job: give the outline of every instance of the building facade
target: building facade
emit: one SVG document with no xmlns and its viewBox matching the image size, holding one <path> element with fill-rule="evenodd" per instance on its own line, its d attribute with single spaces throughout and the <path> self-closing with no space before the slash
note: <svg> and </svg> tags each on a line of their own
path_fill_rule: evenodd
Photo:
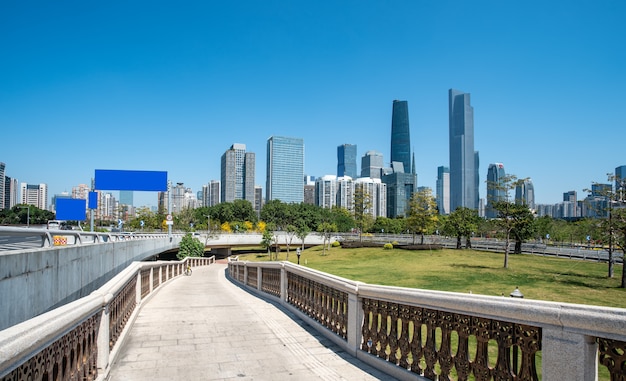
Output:
<svg viewBox="0 0 626 381">
<path fill-rule="evenodd" d="M 286 203 L 303 203 L 304 193 L 303 187 L 304 183 L 304 144 L 303 139 L 299 138 L 276 136 L 272 136 L 267 140 L 266 191 L 266 201 L 275 200 L 279 200 Z"/>
<path fill-rule="evenodd" d="M 365 153 L 362 157 L 361 162 L 361 176 L 359 177 L 364 177 L 376 179 L 381 179 L 384 165 L 383 157 L 382 153 L 377 151 L 371 150 Z"/>
<path fill-rule="evenodd" d="M 470 103 L 470 95 L 450 88 L 449 93 L 449 154 L 450 164 L 450 210 L 454 211 L 457 207 L 465 207 L 478 210 L 479 198 L 478 189 L 479 185 L 478 166 L 478 154 L 474 149 L 474 127 L 473 108 Z"/>
<path fill-rule="evenodd" d="M 232 202 L 235 200 L 247 200 L 254 206 L 255 167 L 255 153 L 247 152 L 245 144 L 235 143 L 221 156 L 221 202 Z"/>
<path fill-rule="evenodd" d="M 43 210 L 47 210 L 48 206 L 48 190 L 46 184 L 33 184 L 21 183 L 21 204 L 29 205 L 33 205 Z"/>
<path fill-rule="evenodd" d="M 4 176 L 4 209 L 10 209 L 14 207 L 14 206 L 18 204 L 19 196 L 19 191 L 20 187 L 17 179 L 8 176 Z"/>
<path fill-rule="evenodd" d="M 337 205 L 337 177 L 334 175 L 325 175 L 316 179 L 315 184 L 315 204 L 323 208 L 331 209 L 332 207 Z"/>
<path fill-rule="evenodd" d="M 337 147 L 337 176 L 340 177 L 344 176 L 348 176 L 354 179 L 357 177 L 357 146 L 350 144 L 343 144 Z"/>
<path fill-rule="evenodd" d="M 7 209 L 9 208 L 6 205 L 6 185 L 5 176 L 6 178 L 5 171 L 6 167 L 5 163 L 1 162 L 0 163 L 0 210 Z"/>
<path fill-rule="evenodd" d="M 626 201 L 626 165 L 622 166 L 616 167 L 615 172 L 615 192 L 617 196 L 619 201 Z"/>
<path fill-rule="evenodd" d="M 503 184 L 502 183 L 506 175 L 503 163 L 493 163 L 488 166 L 487 177 L 487 203 L 485 213 L 487 218 L 497 218 L 497 211 L 493 208 L 493 204 L 500 201 L 507 201 L 507 190 L 502 188 Z"/>
<path fill-rule="evenodd" d="M 450 199 L 449 168 L 444 166 L 439 166 L 437 170 L 436 191 L 436 198 L 437 206 L 438 210 L 441 215 L 448 215 L 450 212 Z"/>
<path fill-rule="evenodd" d="M 355 180 L 354 184 L 355 190 L 360 188 L 365 196 L 366 194 L 370 203 L 370 209 L 365 211 L 375 220 L 378 217 L 387 217 L 387 197 L 386 184 L 381 181 L 382 180 L 377 178 L 375 179 L 362 177 Z"/>
<path fill-rule="evenodd" d="M 391 162 L 399 162 L 403 164 L 405 172 L 410 172 L 411 166 L 411 157 L 410 134 L 408 107 L 408 102 L 406 101 L 394 100 L 392 106 L 391 144 Z"/>
<path fill-rule="evenodd" d="M 536 209 L 535 201 L 534 186 L 531 179 L 527 178 L 522 180 L 517 183 L 515 190 L 515 202 L 519 204 L 526 204 L 531 211 L 535 211 Z"/>
</svg>

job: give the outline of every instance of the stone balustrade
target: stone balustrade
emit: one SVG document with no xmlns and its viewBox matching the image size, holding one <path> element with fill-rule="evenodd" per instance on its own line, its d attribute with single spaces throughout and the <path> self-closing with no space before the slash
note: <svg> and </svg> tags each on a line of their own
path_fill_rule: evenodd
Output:
<svg viewBox="0 0 626 381">
<path fill-rule="evenodd" d="M 0 331 L 0 381 L 53 380 L 103 380 L 108 372 L 110 365 L 120 349 L 125 333 L 138 312 L 138 306 L 147 301 L 154 291 L 164 283 L 183 274 L 183 269 L 188 265 L 192 267 L 203 266 L 214 263 L 215 258 L 189 258 L 183 261 L 169 262 L 135 262 L 100 288 L 87 296 L 4 330 Z"/>
<path fill-rule="evenodd" d="M 315 328 L 357 358 L 399 379 L 458 380 L 544 380 L 593 381 L 597 379 L 598 366 L 606 367 L 611 380 L 626 380 L 626 310 L 622 309 L 501 297 L 413 289 L 373 285 L 353 281 L 285 262 L 248 262 L 231 260 L 228 269 L 229 278 L 246 286 L 255 293 L 275 300 L 310 323 Z"/>
</svg>

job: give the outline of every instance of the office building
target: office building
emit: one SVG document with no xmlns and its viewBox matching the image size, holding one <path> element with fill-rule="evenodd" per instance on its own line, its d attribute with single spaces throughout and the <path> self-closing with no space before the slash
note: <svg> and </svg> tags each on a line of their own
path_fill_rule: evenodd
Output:
<svg viewBox="0 0 626 381">
<path fill-rule="evenodd" d="M 285 203 L 303 203 L 304 193 L 303 187 L 304 183 L 304 144 L 303 139 L 299 138 L 276 136 L 271 136 L 267 142 L 266 201 L 275 200 L 279 200 Z"/>
<path fill-rule="evenodd" d="M 516 186 L 515 191 L 515 202 L 518 204 L 523 204 L 527 206 L 532 211 L 536 209 L 534 191 L 534 186 L 531 179 L 527 178 L 519 181 Z"/>
<path fill-rule="evenodd" d="M 618 200 L 622 201 L 626 201 L 626 165 L 622 166 L 616 167 L 615 172 L 615 190 Z"/>
<path fill-rule="evenodd" d="M 9 208 L 5 206 L 6 202 L 5 201 L 6 197 L 5 172 L 6 167 L 5 163 L 1 162 L 0 163 L 0 210 L 2 210 L 6 208 L 8 209 Z"/>
<path fill-rule="evenodd" d="M 4 209 L 10 209 L 14 207 L 14 206 L 18 204 L 19 196 L 19 184 L 17 179 L 8 176 L 4 176 Z"/>
<path fill-rule="evenodd" d="M 264 204 L 263 191 L 262 187 L 260 186 L 255 186 L 255 196 L 254 209 L 257 214 L 259 217 Z"/>
<path fill-rule="evenodd" d="M 254 206 L 255 166 L 255 157 L 254 153 L 246 152 L 246 145 L 235 143 L 221 156 L 221 202 L 232 202 L 235 200 L 247 200 Z"/>
<path fill-rule="evenodd" d="M 354 179 L 357 177 L 357 164 L 356 160 L 357 154 L 357 146 L 350 144 L 344 144 L 337 147 L 337 176 L 339 177 L 348 176 Z"/>
<path fill-rule="evenodd" d="M 134 198 L 134 192 L 132 191 L 127 190 L 124 190 L 120 191 L 119 199 L 119 203 L 123 205 L 133 206 Z"/>
<path fill-rule="evenodd" d="M 474 149 L 474 127 L 473 108 L 470 103 L 470 95 L 450 88 L 449 93 L 449 153 L 450 161 L 449 165 L 450 171 L 450 210 L 454 211 L 457 207 L 465 207 L 478 210 L 479 200 L 478 154 Z"/>
<path fill-rule="evenodd" d="M 486 218 L 497 218 L 497 211 L 493 208 L 493 204 L 500 201 L 506 201 L 508 197 L 507 190 L 503 188 L 503 181 L 506 175 L 504 167 L 502 163 L 493 163 L 488 166 L 487 177 L 487 204 L 485 212 L 486 214 Z"/>
<path fill-rule="evenodd" d="M 436 197 L 437 207 L 440 215 L 448 215 L 450 212 L 449 173 L 449 168 L 444 166 L 439 166 L 437 170 L 436 191 Z"/>
<path fill-rule="evenodd" d="M 410 172 L 411 164 L 410 130 L 409 124 L 408 105 L 407 101 L 394 100 L 392 106 L 391 147 L 391 162 L 399 162 L 403 164 L 406 173 Z"/>
<path fill-rule="evenodd" d="M 305 175 L 304 182 L 304 197 L 303 202 L 306 204 L 315 205 L 315 178 L 316 177 L 312 176 Z"/>
<path fill-rule="evenodd" d="M 392 218 L 406 216 L 409 208 L 409 203 L 417 185 L 417 178 L 415 172 L 415 165 L 411 163 L 410 132 L 408 114 L 408 102 L 395 100 L 392 106 L 391 147 L 391 170 L 382 169 L 382 182 L 386 184 L 387 200 L 387 217 Z"/>
<path fill-rule="evenodd" d="M 382 153 L 372 150 L 365 153 L 362 157 L 361 162 L 361 177 L 365 177 L 375 179 L 381 179 L 384 165 L 383 157 Z"/>
<path fill-rule="evenodd" d="M 48 190 L 46 184 L 33 184 L 21 183 L 21 204 L 29 205 L 33 205 L 42 210 L 47 210 L 48 204 L 47 200 L 48 196 Z"/>
<path fill-rule="evenodd" d="M 210 180 L 209 184 L 203 185 L 201 203 L 203 207 L 208 207 L 216 205 L 220 203 L 220 193 L 221 195 L 220 182 L 217 180 Z"/>
</svg>

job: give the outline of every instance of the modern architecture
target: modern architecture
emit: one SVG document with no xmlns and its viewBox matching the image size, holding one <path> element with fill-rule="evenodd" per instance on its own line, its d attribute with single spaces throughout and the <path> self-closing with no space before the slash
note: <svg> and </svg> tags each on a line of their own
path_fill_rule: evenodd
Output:
<svg viewBox="0 0 626 381">
<path fill-rule="evenodd" d="M 365 153 L 362 157 L 361 162 L 361 177 L 366 177 L 374 179 L 381 179 L 382 175 L 382 171 L 384 166 L 383 155 L 379 151 L 370 150 Z"/>
<path fill-rule="evenodd" d="M 339 177 L 348 176 L 354 179 L 357 177 L 357 164 L 356 160 L 357 154 L 357 146 L 350 144 L 344 144 L 337 147 L 337 176 Z"/>
<path fill-rule="evenodd" d="M 440 215 L 448 215 L 450 212 L 450 191 L 449 174 L 450 176 L 449 168 L 444 166 L 439 166 L 437 170 L 436 191 L 436 195 L 437 207 Z"/>
<path fill-rule="evenodd" d="M 304 143 L 302 138 L 298 138 L 278 136 L 271 136 L 267 142 L 266 191 L 266 201 L 275 200 L 279 200 L 286 203 L 303 203 L 304 193 L 303 187 L 304 183 Z"/>
<path fill-rule="evenodd" d="M 48 204 L 47 200 L 48 198 L 48 188 L 46 184 L 33 184 L 21 183 L 21 204 L 29 205 L 33 205 L 43 210 L 47 210 Z"/>
<path fill-rule="evenodd" d="M 626 201 L 626 165 L 615 167 L 615 192 L 617 196 L 619 201 Z"/>
<path fill-rule="evenodd" d="M 239 144 L 235 143 L 221 156 L 221 202 L 232 202 L 235 200 L 247 200 L 254 206 L 255 168 L 255 153 L 246 152 L 246 148 L 245 144 Z"/>
<path fill-rule="evenodd" d="M 376 178 L 376 179 L 362 177 L 355 180 L 354 184 L 355 190 L 360 188 L 364 195 L 367 195 L 370 205 L 369 209 L 364 212 L 369 213 L 374 220 L 378 217 L 386 217 L 387 209 L 387 197 L 386 184 L 382 183 L 381 179 Z"/>
<path fill-rule="evenodd" d="M 392 107 L 391 143 L 391 163 L 398 162 L 403 164 L 405 172 L 410 172 L 411 164 L 410 130 L 409 126 L 408 103 L 407 101 L 394 100 Z"/>
<path fill-rule="evenodd" d="M 504 186 L 503 181 L 506 175 L 503 163 L 493 163 L 488 166 L 487 177 L 487 195 L 486 218 L 497 218 L 497 211 L 493 208 L 493 204 L 500 201 L 506 201 L 508 197 L 508 190 L 502 187 Z"/>
<path fill-rule="evenodd" d="M 536 207 L 535 203 L 534 186 L 530 178 L 526 178 L 518 182 L 515 189 L 515 202 L 518 204 L 523 204 L 527 206 L 532 211 L 534 211 Z"/>
<path fill-rule="evenodd" d="M 450 88 L 449 93 L 449 153 L 450 161 L 449 165 L 450 171 L 450 210 L 454 211 L 457 207 L 466 207 L 472 209 L 477 209 L 479 205 L 478 153 L 474 149 L 474 127 L 473 108 L 470 103 L 470 95 Z"/>
<path fill-rule="evenodd" d="M 6 189 L 5 175 L 5 171 L 6 167 L 5 163 L 1 162 L 0 163 L 0 210 L 2 210 L 6 208 L 8 209 L 9 208 L 5 206 L 6 202 L 5 200 L 6 198 L 6 194 L 5 187 Z"/>
</svg>

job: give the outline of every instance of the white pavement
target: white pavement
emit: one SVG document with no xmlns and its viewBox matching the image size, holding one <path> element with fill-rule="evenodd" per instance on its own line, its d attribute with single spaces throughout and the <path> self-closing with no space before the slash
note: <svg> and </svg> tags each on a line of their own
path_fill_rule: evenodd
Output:
<svg viewBox="0 0 626 381">
<path fill-rule="evenodd" d="M 210 266 L 194 268 L 192 276 L 179 277 L 162 286 L 142 308 L 109 374 L 109 381 L 183 380 L 392 380 L 393 378 L 357 360 L 317 333 L 304 322 L 280 306 L 257 297 L 233 284 L 225 278 L 226 264 L 218 263 Z"/>
</svg>

